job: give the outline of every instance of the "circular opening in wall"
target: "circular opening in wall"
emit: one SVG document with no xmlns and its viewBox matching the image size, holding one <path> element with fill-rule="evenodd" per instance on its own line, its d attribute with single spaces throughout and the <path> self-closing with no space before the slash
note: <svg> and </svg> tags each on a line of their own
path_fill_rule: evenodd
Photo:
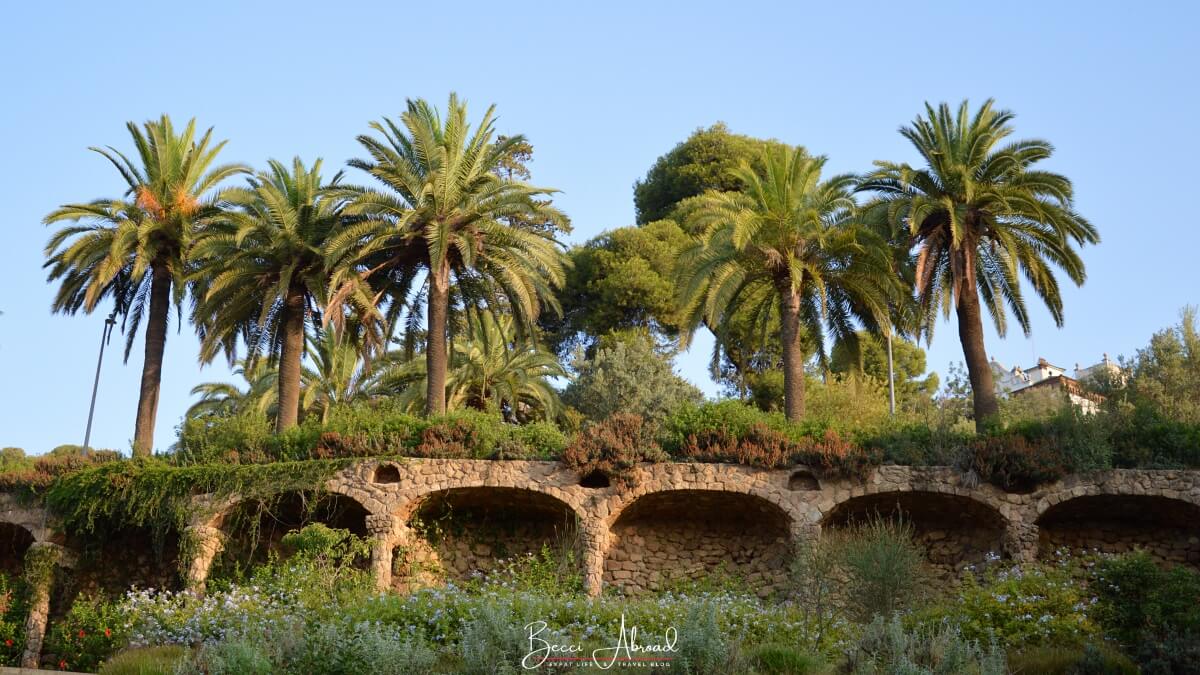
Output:
<svg viewBox="0 0 1200 675">
<path fill-rule="evenodd" d="M 398 467 L 387 463 L 376 468 L 373 478 L 373 483 L 384 484 L 392 484 L 400 482 L 400 473 Z"/>
<path fill-rule="evenodd" d="M 808 470 L 800 470 L 793 473 L 790 477 L 788 483 L 788 489 L 792 491 L 815 491 L 820 489 L 819 483 L 815 476 Z"/>
<path fill-rule="evenodd" d="M 581 487 L 590 488 L 605 488 L 610 487 L 611 483 L 609 477 L 604 473 L 599 470 L 594 470 L 582 478 L 579 483 Z"/>
</svg>

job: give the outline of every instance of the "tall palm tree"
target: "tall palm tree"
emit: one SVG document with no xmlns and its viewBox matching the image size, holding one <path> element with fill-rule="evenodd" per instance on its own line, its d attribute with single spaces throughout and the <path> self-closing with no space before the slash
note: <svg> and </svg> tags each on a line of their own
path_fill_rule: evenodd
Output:
<svg viewBox="0 0 1200 675">
<path fill-rule="evenodd" d="M 267 170 L 249 179 L 249 187 L 225 191 L 226 208 L 195 246 L 197 297 L 195 310 L 196 322 L 201 335 L 201 360 L 208 363 L 221 349 L 234 360 L 239 340 L 246 342 L 251 364 L 263 353 L 278 364 L 278 411 L 275 428 L 280 432 L 298 423 L 306 329 L 309 323 L 318 324 L 328 298 L 330 272 L 326 264 L 325 246 L 343 227 L 343 209 L 346 203 L 338 185 L 340 173 L 328 183 L 322 181 L 320 159 L 309 168 L 297 157 L 290 168 L 272 159 Z"/>
<path fill-rule="evenodd" d="M 364 135 L 357 137 L 371 158 L 352 160 L 350 164 L 373 175 L 385 190 L 357 190 L 354 211 L 366 220 L 342 235 L 334 253 L 344 255 L 349 251 L 368 267 L 368 273 L 401 271 L 403 282 L 412 283 L 411 268 L 425 269 L 426 321 L 427 414 L 441 414 L 446 408 L 447 334 L 452 288 L 457 283 L 459 295 L 479 296 L 494 311 L 511 314 L 522 330 L 531 330 L 543 304 L 559 312 L 553 290 L 564 281 L 564 253 L 548 227 L 531 227 L 529 223 L 550 224 L 566 231 L 567 218 L 541 198 L 555 191 L 530 185 L 503 172 L 504 165 L 525 137 L 518 135 L 494 141 L 493 105 L 474 129 L 468 124 L 466 104 L 451 94 L 445 120 L 425 100 L 410 100 L 398 124 L 387 118 L 370 126 L 382 137 Z M 348 272 L 334 281 L 353 280 L 356 274 Z"/>
<path fill-rule="evenodd" d="M 1028 336 L 1031 324 L 1022 292 L 1021 276 L 1047 306 L 1058 327 L 1064 323 L 1059 285 L 1051 266 L 1059 268 L 1078 286 L 1086 280 L 1084 265 L 1074 247 L 1100 241 L 1096 229 L 1073 209 L 1073 184 L 1062 175 L 1032 168 L 1034 164 L 1050 157 L 1054 148 L 1046 141 L 1034 139 L 1000 143 L 1012 133 L 1012 112 L 994 109 L 990 99 L 971 116 L 967 101 L 961 102 L 956 115 L 945 102 L 936 109 L 926 103 L 926 115 L 900 130 L 922 156 L 926 166 L 917 169 L 905 163 L 876 162 L 877 169 L 864 179 L 859 189 L 877 193 L 877 200 L 867 208 L 883 213 L 893 226 L 907 230 L 916 253 L 915 286 L 924 331 L 930 336 L 940 308 L 948 318 L 952 305 L 957 315 L 959 335 L 973 392 L 976 426 L 981 431 L 998 415 L 998 403 L 983 337 L 981 299 L 1001 336 L 1007 331 L 1007 307 Z"/>
<path fill-rule="evenodd" d="M 744 161 L 733 173 L 746 188 L 739 192 L 710 192 L 693 201 L 685 214 L 691 229 L 704 233 L 681 251 L 677 265 L 678 294 L 687 315 L 686 341 L 702 319 L 710 326 L 720 326 L 739 309 L 749 311 L 757 324 L 765 326 L 777 318 L 782 346 L 785 384 L 785 409 L 788 419 L 799 420 L 805 413 L 804 360 L 806 351 L 826 359 L 825 334 L 853 349 L 857 344 L 856 324 L 874 327 L 886 318 L 888 297 L 893 288 L 885 249 L 875 235 L 854 223 L 853 176 L 840 175 L 820 180 L 825 157 L 811 157 L 801 148 L 775 147 L 764 150 L 761 174 Z"/>
<path fill-rule="evenodd" d="M 152 449 L 167 327 L 172 300 L 178 310 L 186 293 L 187 259 L 199 227 L 218 210 L 219 182 L 249 169 L 239 164 L 213 165 L 225 142 L 211 143 L 211 128 L 197 140 L 194 118 L 179 134 L 165 114 L 159 120 L 146 122 L 141 128 L 131 122 L 126 125 L 137 149 L 136 162 L 114 148 L 89 148 L 111 161 L 129 187 L 122 198 L 65 205 L 46 216 L 44 223 L 75 222 L 55 233 L 45 248 L 50 281 L 61 281 L 53 306 L 54 312 L 91 313 L 102 299 L 111 297 L 124 321 L 133 321 L 127 336 L 125 356 L 127 361 L 138 327 L 145 318 L 145 352 L 132 451 L 136 456 L 149 455 Z"/>
<path fill-rule="evenodd" d="M 454 409 L 498 410 L 508 420 L 518 422 L 537 417 L 552 419 L 560 410 L 558 394 L 549 381 L 554 378 L 568 375 L 554 354 L 519 336 L 510 317 L 497 317 L 491 313 L 468 311 L 463 314 L 464 326 L 454 340 L 447 385 L 447 408 Z M 401 393 L 401 400 L 410 406 L 425 402 L 425 370 L 414 360 L 408 368 L 400 367 L 384 378 L 385 382 L 409 381 L 410 385 Z"/>
</svg>

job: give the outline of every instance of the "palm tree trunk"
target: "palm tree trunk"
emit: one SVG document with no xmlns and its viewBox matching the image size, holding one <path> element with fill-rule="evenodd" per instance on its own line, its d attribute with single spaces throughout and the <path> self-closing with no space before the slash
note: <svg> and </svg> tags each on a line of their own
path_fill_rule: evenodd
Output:
<svg viewBox="0 0 1200 675">
<path fill-rule="evenodd" d="M 151 282 L 149 314 L 145 329 L 144 359 L 135 427 L 133 455 L 137 457 L 150 456 L 153 450 L 157 408 L 161 384 L 162 367 L 168 321 L 172 280 L 170 272 L 165 262 L 157 261 L 151 264 Z"/>
<path fill-rule="evenodd" d="M 305 315 L 306 309 L 304 292 L 298 288 L 290 288 L 285 303 L 282 320 L 283 336 L 281 348 L 278 378 L 278 412 L 276 422 L 276 432 L 296 426 L 298 421 L 301 381 L 301 367 L 304 350 L 305 332 Z"/>
<path fill-rule="evenodd" d="M 792 288 L 790 282 L 780 285 L 781 307 L 781 339 L 783 350 L 784 387 L 785 401 L 785 413 L 788 420 L 797 422 L 805 416 L 805 388 L 804 355 L 800 339 L 800 293 Z"/>
<path fill-rule="evenodd" d="M 449 300 L 449 268 L 430 272 L 427 306 L 427 330 L 426 361 L 427 377 L 426 412 L 427 416 L 439 415 L 445 412 L 446 405 L 445 394 L 448 364 L 447 359 L 447 336 L 446 331 Z"/>
<path fill-rule="evenodd" d="M 960 292 L 956 307 L 959 333 L 973 394 L 974 413 L 977 431 L 982 433 L 999 413 L 998 401 L 995 389 L 993 374 L 985 351 L 980 305 L 977 288 L 970 288 Z"/>
</svg>

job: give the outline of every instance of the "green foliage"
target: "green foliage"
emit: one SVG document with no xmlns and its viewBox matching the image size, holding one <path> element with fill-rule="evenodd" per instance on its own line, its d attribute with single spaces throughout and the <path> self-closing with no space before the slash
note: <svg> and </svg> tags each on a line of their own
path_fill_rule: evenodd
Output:
<svg viewBox="0 0 1200 675">
<path fill-rule="evenodd" d="M 689 607 L 684 621 L 678 628 L 678 664 L 684 673 L 695 675 L 704 675 L 729 672 L 733 656 L 730 645 L 719 624 L 716 608 L 706 603 L 698 603 Z"/>
<path fill-rule="evenodd" d="M 276 666 L 287 666 L 276 670 L 301 675 L 357 675 L 361 673 L 384 675 L 425 675 L 435 670 L 436 654 L 425 642 L 403 635 L 393 627 L 377 625 L 361 622 L 329 621 L 317 623 L 307 630 L 301 643 L 294 646 Z"/>
<path fill-rule="evenodd" d="M 247 640 L 227 640 L 203 646 L 197 654 L 193 668 L 183 671 L 200 675 L 274 675 L 276 670 L 270 657 L 266 652 L 263 643 Z"/>
<path fill-rule="evenodd" d="M 914 530 L 912 524 L 903 520 L 874 515 L 862 522 L 854 524 L 845 537 L 842 553 L 848 578 L 845 592 L 858 618 L 864 621 L 880 616 L 887 617 L 911 605 L 922 584 L 924 552 L 914 541 Z"/>
<path fill-rule="evenodd" d="M 1089 644 L 1082 647 L 1064 647 L 1056 646 L 1036 647 L 1009 652 L 1008 661 L 1010 670 L 1015 673 L 1035 673 L 1039 675 L 1138 675 L 1140 671 L 1136 665 L 1125 656 L 1107 646 Z"/>
<path fill-rule="evenodd" d="M 61 669 L 89 672 L 95 672 L 100 665 L 127 642 L 126 617 L 118 604 L 96 596 L 82 595 L 76 597 L 66 615 L 53 622 L 46 637 L 44 651 L 58 655 Z"/>
<path fill-rule="evenodd" d="M 827 666 L 821 659 L 790 646 L 777 644 L 766 644 L 755 647 L 748 657 L 756 672 L 765 675 L 815 675 L 825 672 Z"/>
<path fill-rule="evenodd" d="M 1099 600 L 1095 616 L 1108 635 L 1127 647 L 1132 647 L 1145 642 L 1161 641 L 1172 635 L 1191 635 L 1200 640 L 1200 572 L 1181 566 L 1163 569 L 1144 550 L 1132 553 L 1102 561 L 1098 567 L 1093 588 Z"/>
<path fill-rule="evenodd" d="M 600 421 L 618 413 L 637 414 L 651 425 L 656 425 L 682 404 L 699 402 L 703 395 L 695 386 L 674 373 L 670 359 L 658 353 L 649 337 L 635 333 L 618 335 L 606 344 L 601 344 L 590 359 L 579 352 L 573 366 L 577 377 L 563 391 L 563 401 L 594 421 Z"/>
<path fill-rule="evenodd" d="M 278 434 L 271 433 L 271 423 L 264 415 L 248 413 L 227 417 L 186 419 L 182 425 L 175 460 L 181 464 L 218 463 L 257 463 L 314 459 L 352 458 L 404 455 L 424 457 L 466 457 L 471 458 L 554 459 L 567 443 L 567 438 L 550 423 L 538 422 L 520 426 L 507 423 L 497 414 L 464 409 L 429 419 L 417 417 L 394 405 L 361 405 L 334 407 L 325 420 L 309 417 L 297 427 Z"/>
<path fill-rule="evenodd" d="M 9 666 L 18 666 L 23 652 L 25 640 L 25 621 L 29 608 L 29 586 L 20 578 L 10 578 L 7 574 L 0 572 L 0 665 Z"/>
<path fill-rule="evenodd" d="M 634 200 L 638 225 L 644 225 L 669 217 L 680 202 L 710 190 L 725 191 L 740 190 L 747 186 L 731 172 L 743 162 L 758 163 L 761 159 L 761 151 L 767 147 L 785 147 L 777 141 L 759 139 L 730 133 L 724 123 L 719 122 L 706 129 L 700 128 L 666 154 L 658 158 L 645 177 L 634 184 Z"/>
<path fill-rule="evenodd" d="M 664 424 L 660 435 L 661 444 L 671 457 L 678 460 L 739 463 L 764 468 L 778 468 L 795 464 L 807 465 L 824 478 L 862 478 L 877 464 L 879 453 L 862 449 L 830 429 L 825 429 L 815 423 L 793 424 L 777 413 L 764 413 L 752 406 L 732 400 L 713 403 L 681 406 Z"/>
<path fill-rule="evenodd" d="M 1080 645 L 1099 638 L 1099 629 L 1091 616 L 1088 591 L 1067 565 L 1043 564 L 1028 564 L 1001 568 L 987 567 L 980 576 L 968 573 L 953 595 L 944 603 L 921 613 L 917 621 L 922 625 L 951 624 L 957 626 L 967 638 L 983 641 L 994 641 L 1013 649 L 1038 646 L 1065 646 Z"/>
<path fill-rule="evenodd" d="M 518 672 L 517 666 L 523 655 L 521 646 L 525 638 L 521 622 L 514 617 L 508 607 L 503 605 L 486 605 L 480 609 L 472 620 L 463 628 L 460 647 L 462 659 L 462 674 L 467 675 L 497 675 Z"/>
<path fill-rule="evenodd" d="M 897 336 L 892 339 L 893 368 L 897 402 L 900 408 L 914 408 L 928 402 L 939 388 L 939 378 L 936 372 L 923 376 L 927 368 L 925 352 L 917 343 Z M 865 375 L 886 386 L 888 374 L 887 345 L 885 338 L 866 333 L 860 333 L 858 359 L 844 345 L 835 345 L 831 351 L 830 368 L 832 372 L 846 375 L 859 374 Z"/>
<path fill-rule="evenodd" d="M 888 619 L 878 615 L 865 629 L 857 644 L 848 653 L 842 671 L 860 675 L 1004 675 L 1008 672 L 1004 653 L 995 646 L 985 647 L 978 642 L 965 637 L 952 625 L 938 625 L 912 631 L 905 631 L 898 615 Z"/>
<path fill-rule="evenodd" d="M 622 488 L 633 487 L 636 483 L 635 469 L 639 463 L 664 461 L 668 458 L 655 441 L 651 430 L 638 415 L 618 413 L 588 427 L 572 441 L 563 452 L 561 460 L 564 466 L 574 471 L 582 479 L 591 477 L 595 472 L 604 475 L 616 486 Z"/>
<path fill-rule="evenodd" d="M 161 646 L 123 650 L 103 663 L 99 671 L 100 675 L 175 675 L 182 662 L 190 657 L 189 649 L 182 646 Z"/>
<path fill-rule="evenodd" d="M 565 355 L 578 345 L 593 350 L 600 337 L 615 332 L 638 330 L 647 331 L 656 338 L 672 340 L 679 334 L 679 320 L 671 272 L 677 252 L 688 238 L 674 221 L 661 220 L 638 227 L 627 227 L 610 230 L 568 251 L 571 264 L 564 289 L 560 294 L 563 310 L 561 318 L 543 315 L 540 321 L 554 350 Z"/>
<path fill-rule="evenodd" d="M 101 532 L 120 527 L 148 527 L 157 532 L 183 528 L 192 512 L 191 497 L 196 494 L 213 494 L 218 500 L 236 493 L 249 500 L 270 500 L 281 493 L 317 489 L 337 471 L 349 464 L 348 460 L 317 460 L 256 465 L 219 464 L 173 467 L 160 460 L 136 460 L 109 463 L 63 476 L 52 485 L 45 497 L 47 505 L 63 519 L 63 527 L 70 532 Z"/>
</svg>

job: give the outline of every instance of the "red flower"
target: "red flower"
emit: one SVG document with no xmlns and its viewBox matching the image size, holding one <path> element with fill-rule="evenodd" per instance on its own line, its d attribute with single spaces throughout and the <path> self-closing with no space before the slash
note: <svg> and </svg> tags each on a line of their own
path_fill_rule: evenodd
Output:
<svg viewBox="0 0 1200 675">
<path fill-rule="evenodd" d="M 6 639 L 5 641 L 5 645 L 10 647 L 13 646 L 13 640 L 11 639 Z"/>
<path fill-rule="evenodd" d="M 67 662 L 65 660 L 61 660 L 58 664 L 59 669 L 62 670 L 66 670 L 67 666 Z"/>
<path fill-rule="evenodd" d="M 107 628 L 106 628 L 104 632 L 106 638 L 111 638 L 111 630 Z"/>
<path fill-rule="evenodd" d="M 78 634 L 78 637 L 82 638 L 85 637 L 86 634 L 84 630 L 82 629 L 81 629 Z"/>
</svg>

